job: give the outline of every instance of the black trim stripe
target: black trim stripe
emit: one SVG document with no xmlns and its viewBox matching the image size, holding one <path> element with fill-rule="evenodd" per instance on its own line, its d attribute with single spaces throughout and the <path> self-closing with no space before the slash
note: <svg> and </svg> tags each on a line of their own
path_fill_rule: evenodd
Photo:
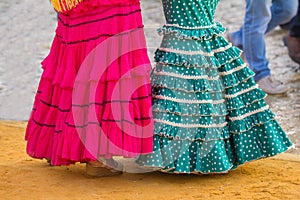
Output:
<svg viewBox="0 0 300 200">
<path fill-rule="evenodd" d="M 65 26 L 70 28 L 77 27 L 79 26 L 88 24 L 97 22 L 102 21 L 109 19 L 111 19 L 115 17 L 122 17 L 126 16 L 140 12 L 141 12 L 141 9 L 137 9 L 139 10 L 135 10 L 128 13 L 122 13 L 109 16 L 102 18 L 89 21 L 76 24 L 71 25 L 66 23 L 59 17 L 58 18 L 59 21 Z"/>
<path fill-rule="evenodd" d="M 63 39 L 63 36 L 56 34 L 56 37 L 60 39 Z"/>
<path fill-rule="evenodd" d="M 131 122 L 131 121 L 124 119 L 120 120 L 108 119 L 101 119 L 101 122 L 111 122 L 113 123 L 120 122 L 118 123 L 125 122 L 129 124 L 134 125 L 136 124 Z M 87 122 L 87 124 L 81 125 L 80 126 L 71 124 L 70 125 L 67 121 L 66 124 L 71 127 L 78 128 L 84 128 L 91 124 L 94 125 L 96 125 L 101 126 L 99 122 Z M 144 117 L 142 118 L 135 118 L 133 119 L 139 121 L 150 120 L 154 118 L 152 117 Z"/>
<path fill-rule="evenodd" d="M 152 95 L 150 95 L 146 96 L 137 98 L 132 98 L 131 101 L 120 100 L 106 101 L 105 101 L 102 103 L 93 102 L 88 104 L 80 105 L 74 104 L 71 106 L 76 107 L 82 107 L 80 108 L 86 107 L 93 106 L 91 105 L 103 106 L 107 104 L 116 103 L 131 103 L 132 101 L 136 101 L 149 98 L 152 98 Z M 56 108 L 61 112 L 69 112 L 72 110 L 70 109 L 60 109 L 58 105 L 54 105 L 45 101 L 41 99 L 40 98 L 40 102 L 48 106 L 48 107 L 52 107 Z M 32 110 L 36 111 L 38 109 L 34 108 Z"/>
<path fill-rule="evenodd" d="M 41 126 L 45 126 L 51 128 L 55 128 L 56 126 L 57 125 L 53 125 L 41 123 L 36 120 L 33 118 L 32 119 L 37 125 Z"/>
<path fill-rule="evenodd" d="M 78 126 L 80 125 L 76 125 L 70 124 L 67 122 L 65 122 L 66 125 L 73 128 L 85 128 L 89 125 L 98 125 L 100 128 L 101 126 L 99 122 L 89 122 L 86 124 Z M 120 122 L 124 122 L 128 123 L 132 125 L 136 125 L 130 121 L 124 119 L 122 120 L 103 119 L 100 121 L 105 122 L 113 122 L 111 123 Z M 47 124 L 38 122 L 36 119 L 32 118 L 32 119 L 37 125 L 42 127 L 44 126 L 50 128 L 54 128 L 57 126 L 55 125 Z M 134 120 L 142 121 L 146 120 L 150 120 L 154 118 L 152 117 L 149 117 L 145 118 L 134 118 Z M 56 133 L 60 133 L 63 131 L 61 130 L 55 130 Z"/>
<path fill-rule="evenodd" d="M 71 106 L 76 107 L 88 107 L 92 105 L 95 105 L 102 106 L 106 104 L 113 103 L 131 103 L 132 101 L 136 101 L 149 98 L 151 97 L 152 99 L 152 95 L 150 95 L 146 96 L 137 98 L 133 98 L 129 101 L 121 100 L 105 101 L 103 103 L 99 103 L 95 102 L 87 104 L 81 105 L 74 104 Z"/>
<path fill-rule="evenodd" d="M 130 32 L 131 32 L 135 31 L 139 29 L 143 29 L 144 28 L 143 24 L 142 26 L 139 26 L 132 30 L 122 33 L 117 33 L 105 34 L 101 34 L 97 36 L 81 40 L 67 42 L 62 40 L 61 43 L 69 45 L 75 44 L 88 42 L 94 40 L 96 40 L 102 37 L 110 37 L 119 35 L 128 34 Z M 61 39 L 63 39 L 62 36 L 60 36 L 56 34 L 56 36 L 61 37 Z"/>
<path fill-rule="evenodd" d="M 40 98 L 40 102 L 48 106 L 49 107 L 53 107 L 58 109 L 59 111 L 64 112 L 70 112 L 70 109 L 62 109 L 58 107 L 60 106 L 56 105 L 55 105 L 48 103 L 45 101 L 41 99 Z"/>
<path fill-rule="evenodd" d="M 100 128 L 101 126 L 99 122 L 88 122 L 87 124 L 81 125 L 76 125 L 70 124 L 66 122 L 66 123 L 69 127 L 76 128 L 85 128 L 89 125 L 98 125 Z M 125 122 L 129 124 L 134 125 L 136 125 L 130 121 L 123 119 L 124 120 L 119 120 L 105 119 L 100 120 L 103 122 L 109 122 L 113 123 L 120 122 L 118 123 Z M 149 118 L 145 119 L 147 118 L 136 119 L 136 118 L 133 120 L 138 120 L 140 121 L 153 119 L 150 116 Z"/>
<path fill-rule="evenodd" d="M 150 97 L 152 98 L 152 94 L 148 94 L 150 95 L 142 97 L 131 98 L 131 100 L 137 100 L 146 99 Z"/>
<path fill-rule="evenodd" d="M 96 10 L 97 11 L 89 11 L 89 14 L 84 14 L 80 16 L 75 17 L 71 17 L 70 15 L 63 13 L 59 13 L 59 15 L 62 15 L 72 20 L 77 19 L 93 16 L 97 15 L 102 14 L 110 10 L 117 8 L 124 8 L 128 7 L 139 6 L 139 4 L 129 4 L 127 5 L 121 5 L 107 6 L 108 8 L 104 10 L 101 10 L 101 12 Z M 103 5 L 102 8 L 104 7 Z M 93 13 L 90 13 L 91 12 Z"/>
<path fill-rule="evenodd" d="M 51 128 L 55 128 L 56 126 L 55 125 L 53 126 L 45 124 L 44 124 L 37 122 L 38 121 L 33 118 L 32 120 L 35 122 L 33 123 L 35 123 L 39 126 L 43 127 L 44 126 Z M 62 133 L 62 130 L 54 130 L 55 133 Z"/>
<path fill-rule="evenodd" d="M 88 107 L 93 105 L 102 106 L 107 105 L 105 104 L 118 103 L 131 103 L 132 101 L 119 100 L 116 100 L 112 101 L 105 101 L 102 103 L 92 102 L 94 103 L 84 104 L 85 105 L 72 104 L 73 107 Z"/>
<path fill-rule="evenodd" d="M 88 42 L 94 40 L 96 40 L 102 37 L 111 37 L 115 35 L 116 34 L 103 34 L 99 35 L 95 37 L 90 38 L 82 40 L 68 42 L 64 41 L 60 41 L 63 43 L 61 44 L 66 44 L 70 45 L 75 44 Z"/>
<path fill-rule="evenodd" d="M 89 14 L 83 14 L 79 16 L 75 17 L 72 17 L 64 13 L 60 13 L 58 14 L 68 18 L 69 19 L 73 20 L 80 19 L 87 17 L 90 17 L 105 13 L 106 12 L 114 8 L 116 8 L 112 6 L 106 9 L 101 11 L 102 12 L 98 11 L 94 11 L 96 12 L 90 11 Z"/>
</svg>

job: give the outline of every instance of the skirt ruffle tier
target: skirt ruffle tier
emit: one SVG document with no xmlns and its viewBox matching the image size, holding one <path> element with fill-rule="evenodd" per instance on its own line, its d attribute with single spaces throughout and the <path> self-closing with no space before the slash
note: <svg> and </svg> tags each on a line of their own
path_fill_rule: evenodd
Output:
<svg viewBox="0 0 300 200">
<path fill-rule="evenodd" d="M 152 154 L 140 156 L 136 163 L 152 167 L 159 167 L 164 171 L 172 173 L 220 173 L 227 172 L 247 162 L 261 158 L 272 156 L 285 151 L 293 145 L 275 119 L 275 115 L 270 110 L 265 101 L 266 94 L 258 87 L 253 78 L 254 74 L 241 58 L 241 50 L 233 46 L 222 36 L 226 31 L 219 22 L 212 27 L 195 29 L 190 29 L 173 25 L 166 25 L 159 31 L 164 37 L 160 48 L 156 51 L 155 60 L 157 64 L 152 73 L 153 110 L 155 123 L 154 150 Z"/>
<path fill-rule="evenodd" d="M 87 3 L 82 4 L 66 14 L 59 14 L 56 34 L 49 54 L 42 63 L 43 72 L 35 98 L 33 108 L 26 131 L 27 153 L 34 158 L 45 158 L 51 161 L 51 165 L 64 165 L 95 160 L 100 156 L 109 158 L 113 156 L 135 157 L 138 155 L 152 152 L 153 133 L 151 108 L 152 102 L 150 79 L 151 66 L 147 54 L 142 22 L 140 6 L 138 1 L 128 1 L 123 4 L 119 1 L 118 5 Z M 99 46 L 104 49 L 103 53 L 96 50 Z M 105 69 L 100 68 L 101 63 L 107 64 Z M 109 59 L 118 56 L 113 60 Z M 116 52 L 121 52 L 119 56 Z M 139 83 L 138 87 L 134 88 Z"/>
</svg>

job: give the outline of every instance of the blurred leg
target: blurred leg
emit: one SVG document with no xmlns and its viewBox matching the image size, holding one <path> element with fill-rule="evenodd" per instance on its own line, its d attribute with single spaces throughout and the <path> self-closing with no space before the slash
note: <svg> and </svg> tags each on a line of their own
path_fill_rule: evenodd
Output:
<svg viewBox="0 0 300 200">
<path fill-rule="evenodd" d="M 270 75 L 270 70 L 268 66 L 268 61 L 266 57 L 266 45 L 264 37 L 266 31 L 268 27 L 268 25 L 271 20 L 271 12 L 270 7 L 271 9 L 272 0 L 246 0 L 246 11 L 243 28 L 243 49 L 245 53 L 246 60 L 247 60 L 251 68 L 256 74 L 254 78 L 257 81 Z"/>
<path fill-rule="evenodd" d="M 271 16 L 272 16 L 271 20 L 268 25 L 266 32 L 267 33 L 277 27 L 278 25 L 287 23 L 296 15 L 298 6 L 298 0 L 274 0 L 272 1 L 271 12 Z"/>
</svg>

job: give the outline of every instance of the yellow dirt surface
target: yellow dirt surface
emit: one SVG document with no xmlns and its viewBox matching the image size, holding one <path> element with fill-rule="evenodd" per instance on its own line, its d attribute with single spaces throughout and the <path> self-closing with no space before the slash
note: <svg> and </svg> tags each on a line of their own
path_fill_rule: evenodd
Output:
<svg viewBox="0 0 300 200">
<path fill-rule="evenodd" d="M 45 160 L 36 160 L 31 158 L 26 155 L 25 150 L 26 143 L 23 138 L 26 125 L 26 122 L 8 122 L 2 121 L 0 125 L 0 199 L 13 199 L 48 200 L 57 199 L 92 200 L 99 199 L 103 200 L 124 199 L 128 200 L 137 199 L 181 200 L 190 199 L 282 199 L 295 200 L 300 198 L 300 163 L 295 160 L 285 159 L 265 159 L 249 163 L 227 174 L 215 175 L 176 175 L 164 174 L 157 172 L 142 174 L 133 174 L 125 173 L 121 176 L 102 178 L 91 178 L 85 175 L 85 164 L 79 164 L 66 167 L 52 167 L 47 164 Z"/>
</svg>

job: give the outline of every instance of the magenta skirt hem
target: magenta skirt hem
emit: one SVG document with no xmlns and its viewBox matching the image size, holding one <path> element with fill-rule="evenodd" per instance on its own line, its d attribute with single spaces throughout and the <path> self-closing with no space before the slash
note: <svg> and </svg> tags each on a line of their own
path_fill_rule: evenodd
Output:
<svg viewBox="0 0 300 200">
<path fill-rule="evenodd" d="M 60 14 L 55 37 L 49 54 L 42 63 L 43 72 L 35 98 L 33 108 L 26 131 L 27 152 L 31 157 L 51 160 L 51 165 L 67 165 L 79 162 L 85 162 L 96 160 L 99 156 L 109 158 L 116 156 L 122 156 L 132 158 L 152 152 L 152 146 L 153 124 L 151 111 L 152 99 L 150 81 L 150 74 L 151 68 L 147 53 L 144 35 L 141 31 L 143 27 L 139 3 L 131 5 L 113 6 L 93 6 L 89 9 L 78 8 L 66 14 Z M 141 48 L 123 53 L 116 59 L 108 63 L 106 69 L 101 71 L 101 66 L 98 62 L 113 56 L 116 51 L 132 46 L 130 42 L 130 34 L 138 34 L 139 37 L 134 40 Z M 90 68 L 82 70 L 84 64 L 99 45 L 108 45 L 106 51 L 102 54 L 96 51 L 97 55 L 91 59 Z M 123 36 L 112 46 L 108 41 L 119 34 Z M 139 82 L 139 87 L 133 88 Z M 128 96 L 127 91 L 133 92 Z M 81 71 L 85 71 L 82 76 Z"/>
</svg>

